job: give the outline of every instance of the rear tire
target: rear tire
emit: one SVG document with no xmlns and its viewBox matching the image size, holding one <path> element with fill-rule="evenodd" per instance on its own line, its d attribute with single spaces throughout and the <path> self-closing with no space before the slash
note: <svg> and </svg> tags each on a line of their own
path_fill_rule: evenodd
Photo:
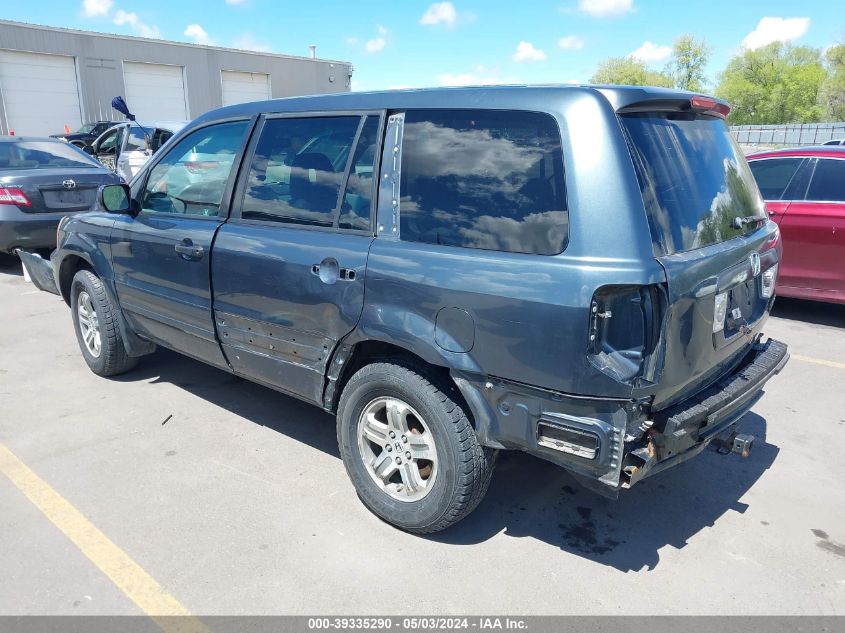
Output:
<svg viewBox="0 0 845 633">
<path fill-rule="evenodd" d="M 89 270 L 79 270 L 71 281 L 70 302 L 75 333 L 84 359 L 89 367 L 95 374 L 105 377 L 117 375 L 128 371 L 137 365 L 138 359 L 128 356 L 117 323 L 117 308 L 111 302 L 100 279 Z"/>
<path fill-rule="evenodd" d="M 447 528 L 470 514 L 480 502 L 489 487 L 494 465 L 494 451 L 480 445 L 465 411 L 448 395 L 449 389 L 439 387 L 416 370 L 390 363 L 376 363 L 364 367 L 354 374 L 344 388 L 338 407 L 337 428 L 340 453 L 349 476 L 361 500 L 368 509 L 388 523 L 412 533 L 433 533 Z"/>
</svg>

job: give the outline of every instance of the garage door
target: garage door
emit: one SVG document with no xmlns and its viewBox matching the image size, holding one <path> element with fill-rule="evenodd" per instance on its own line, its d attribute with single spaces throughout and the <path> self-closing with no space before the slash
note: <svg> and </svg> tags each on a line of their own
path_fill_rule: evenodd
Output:
<svg viewBox="0 0 845 633">
<path fill-rule="evenodd" d="M 123 66 L 125 90 L 124 97 L 130 110 L 140 121 L 163 120 L 185 120 L 189 118 L 185 93 L 183 67 L 179 66 L 124 61 Z"/>
<path fill-rule="evenodd" d="M 224 106 L 247 102 L 271 99 L 270 78 L 268 74 L 223 70 L 222 75 L 222 102 Z"/>
<path fill-rule="evenodd" d="M 0 50 L 0 94 L 5 112 L 8 129 L 4 128 L 0 132 L 5 133 L 11 130 L 17 135 L 44 135 L 62 133 L 66 124 L 75 131 L 82 123 L 75 62 L 74 57 Z"/>
</svg>

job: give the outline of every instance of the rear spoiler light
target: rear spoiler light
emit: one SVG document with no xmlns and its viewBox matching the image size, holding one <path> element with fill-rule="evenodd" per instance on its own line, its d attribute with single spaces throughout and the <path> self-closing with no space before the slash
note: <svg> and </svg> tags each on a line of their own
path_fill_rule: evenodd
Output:
<svg viewBox="0 0 845 633">
<path fill-rule="evenodd" d="M 724 118 L 727 117 L 730 112 L 730 107 L 726 104 L 718 102 L 714 98 L 700 95 L 696 95 L 690 98 L 690 107 L 695 110 L 703 111 L 708 113 L 715 114 Z"/>
</svg>

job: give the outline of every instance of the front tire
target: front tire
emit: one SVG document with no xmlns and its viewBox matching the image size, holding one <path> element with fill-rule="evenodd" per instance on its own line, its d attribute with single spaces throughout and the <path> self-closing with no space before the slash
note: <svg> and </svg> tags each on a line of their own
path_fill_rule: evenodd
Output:
<svg viewBox="0 0 845 633">
<path fill-rule="evenodd" d="M 73 278 L 70 295 L 70 301 L 75 332 L 84 359 L 89 367 L 95 374 L 105 377 L 117 375 L 130 370 L 137 364 L 138 359 L 128 356 L 118 327 L 116 313 L 118 308 L 112 305 L 101 280 L 89 270 L 79 270 Z"/>
<path fill-rule="evenodd" d="M 493 470 L 494 451 L 480 445 L 465 411 L 448 394 L 449 388 L 440 388 L 413 369 L 389 363 L 377 363 L 363 367 L 352 376 L 344 389 L 339 402 L 337 420 L 338 443 L 345 467 L 360 498 L 368 509 L 387 522 L 411 533 L 431 533 L 443 530 L 464 518 L 475 509 L 488 489 Z"/>
</svg>

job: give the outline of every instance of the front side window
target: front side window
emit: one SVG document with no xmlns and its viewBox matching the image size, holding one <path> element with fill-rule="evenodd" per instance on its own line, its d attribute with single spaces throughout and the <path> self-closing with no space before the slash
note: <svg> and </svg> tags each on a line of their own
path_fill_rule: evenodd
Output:
<svg viewBox="0 0 845 633">
<path fill-rule="evenodd" d="M 841 202 L 845 201 L 845 160 L 831 159 L 819 159 L 806 195 L 806 199 L 812 201 L 832 201 Z"/>
<path fill-rule="evenodd" d="M 143 151 L 147 149 L 148 140 L 152 133 L 152 129 L 148 130 L 136 125 L 131 125 L 128 129 L 128 133 L 125 145 L 125 151 Z"/>
<path fill-rule="evenodd" d="M 213 216 L 219 216 L 223 196 L 235 159 L 243 144 L 249 121 L 236 121 L 203 127 L 189 134 L 172 147 L 167 153 L 151 170 L 141 197 L 141 211 Z"/>
<path fill-rule="evenodd" d="M 748 162 L 764 200 L 781 200 L 787 188 L 799 167 L 803 159 L 799 158 L 781 158 L 777 159 L 764 159 Z"/>
<path fill-rule="evenodd" d="M 406 112 L 403 136 L 400 193 L 400 238 L 406 241 L 523 253 L 550 255 L 562 252 L 568 239 L 568 214 L 566 205 L 560 132 L 554 119 L 547 114 L 509 111 L 421 110 Z"/>
<path fill-rule="evenodd" d="M 328 227 L 333 226 L 347 161 L 361 120 L 360 116 L 339 116 L 333 117 L 287 118 L 268 119 L 263 126 L 251 163 L 242 205 L 241 217 L 246 220 L 259 220 Z"/>
<path fill-rule="evenodd" d="M 119 128 L 109 133 L 101 139 L 95 151 L 99 154 L 114 154 L 116 150 L 123 129 Z"/>
</svg>

